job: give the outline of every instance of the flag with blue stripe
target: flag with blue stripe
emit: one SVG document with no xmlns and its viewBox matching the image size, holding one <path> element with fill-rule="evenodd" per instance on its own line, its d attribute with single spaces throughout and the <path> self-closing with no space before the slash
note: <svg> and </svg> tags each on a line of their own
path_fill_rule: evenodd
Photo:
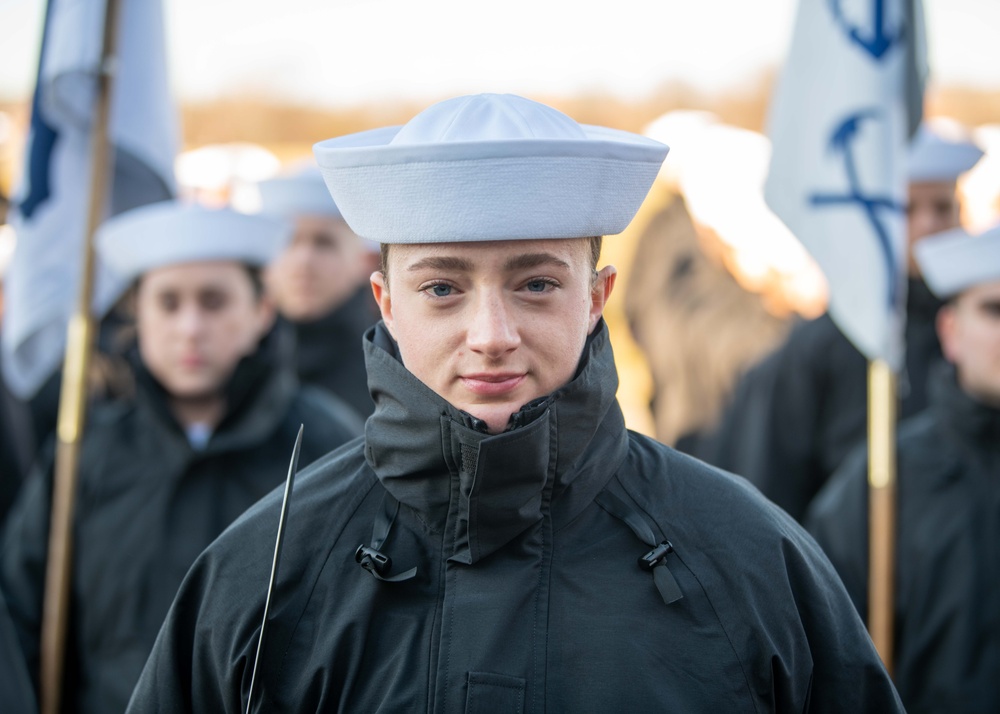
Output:
<svg viewBox="0 0 1000 714">
<path fill-rule="evenodd" d="M 11 221 L 17 236 L 16 250 L 6 277 L 2 348 L 3 375 L 11 391 L 23 398 L 30 398 L 62 362 L 67 322 L 78 292 L 90 192 L 90 135 L 96 103 L 96 79 L 100 70 L 105 0 L 48 0 L 24 171 L 13 201 Z M 146 203 L 172 198 L 175 190 L 173 163 L 178 144 L 177 114 L 168 87 L 165 35 L 161 0 L 122 0 L 108 132 L 113 149 L 114 169 L 108 209 L 109 216 Z M 93 309 L 99 315 L 107 311 L 124 287 L 98 262 Z"/>
<path fill-rule="evenodd" d="M 773 149 L 765 191 L 766 201 L 815 258 L 829 281 L 829 315 L 859 350 L 870 359 L 881 358 L 898 368 L 903 361 L 907 251 L 906 228 L 906 161 L 908 141 L 920 121 L 924 70 L 921 0 L 800 0 L 788 56 L 771 105 L 769 128 Z"/>
</svg>

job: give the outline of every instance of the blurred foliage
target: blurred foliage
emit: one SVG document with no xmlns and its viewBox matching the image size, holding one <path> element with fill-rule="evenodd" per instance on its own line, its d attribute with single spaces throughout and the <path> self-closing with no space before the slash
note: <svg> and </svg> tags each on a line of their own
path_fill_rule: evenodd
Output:
<svg viewBox="0 0 1000 714">
<path fill-rule="evenodd" d="M 284 160 L 308 154 L 313 143 L 328 138 L 376 127 L 403 123 L 440 97 L 423 101 L 383 102 L 333 108 L 276 103 L 268 97 L 247 95 L 222 98 L 210 103 L 188 103 L 181 108 L 184 148 L 194 148 L 212 143 L 253 142 L 266 146 Z M 683 82 L 669 82 L 640 100 L 627 100 L 609 95 L 585 94 L 574 96 L 538 96 L 532 97 L 558 108 L 580 122 L 639 132 L 650 122 L 666 112 L 679 109 L 698 109 L 713 112 L 725 123 L 762 132 L 766 124 L 767 108 L 775 77 L 771 71 L 739 90 L 723 94 L 705 93 Z M 948 115 L 968 125 L 1000 122 L 1000 93 L 967 87 L 930 85 L 927 98 L 928 115 Z M 8 113 L 17 128 L 22 129 L 27 125 L 29 106 L 27 101 L 0 103 L 0 110 Z M 11 168 L 4 165 L 4 147 L 0 145 L 0 188 L 9 187 Z M 6 154 L 17 154 L 8 148 Z"/>
</svg>

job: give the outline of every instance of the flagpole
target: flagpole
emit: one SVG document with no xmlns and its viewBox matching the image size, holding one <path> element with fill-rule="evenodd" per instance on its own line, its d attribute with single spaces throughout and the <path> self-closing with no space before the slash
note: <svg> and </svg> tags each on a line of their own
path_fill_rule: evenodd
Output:
<svg viewBox="0 0 1000 714">
<path fill-rule="evenodd" d="M 893 635 L 896 515 L 896 464 L 895 441 L 896 401 L 895 376 L 887 361 L 877 359 L 869 362 L 868 376 L 869 506 L 869 534 L 868 625 L 870 635 L 889 674 L 893 672 Z"/>
<path fill-rule="evenodd" d="M 104 216 L 113 158 L 108 135 L 113 66 L 116 45 L 120 0 L 106 0 L 100 70 L 96 79 L 95 113 L 91 133 L 91 158 L 90 195 L 78 299 L 69 323 L 58 414 L 56 454 L 42 627 L 40 684 L 41 714 L 56 714 L 60 712 L 73 554 L 73 525 L 79 454 L 84 427 L 87 397 L 86 380 L 94 342 L 95 322 L 91 314 L 94 274 L 93 237 Z"/>
</svg>

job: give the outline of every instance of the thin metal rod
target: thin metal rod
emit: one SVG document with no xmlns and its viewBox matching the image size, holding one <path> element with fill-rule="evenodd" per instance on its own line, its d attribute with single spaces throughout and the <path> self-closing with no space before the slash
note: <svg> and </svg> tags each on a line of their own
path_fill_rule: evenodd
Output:
<svg viewBox="0 0 1000 714">
<path fill-rule="evenodd" d="M 94 322 L 90 311 L 94 279 L 93 237 L 104 216 L 113 159 L 108 133 L 112 83 L 113 78 L 106 70 L 115 54 L 120 4 L 120 0 L 107 0 L 104 22 L 101 63 L 97 81 L 94 121 L 91 130 L 91 159 L 90 194 L 79 291 L 74 313 L 69 322 L 57 425 L 57 443 L 43 613 L 41 648 L 40 697 L 42 714 L 57 714 L 61 708 L 65 650 L 73 556 L 73 521 L 80 446 L 85 424 L 86 400 L 86 379 L 94 342 Z"/>
<path fill-rule="evenodd" d="M 300 425 L 293 451 L 286 480 L 269 582 L 265 605 L 247 700 L 247 714 L 250 714 L 257 680 L 257 673 L 265 641 L 266 627 L 271 607 L 273 591 L 276 583 L 291 494 L 293 489 L 295 472 L 297 471 L 302 439 L 305 425 Z"/>
<path fill-rule="evenodd" d="M 869 533 L 868 625 L 869 632 L 887 670 L 891 676 L 893 667 L 893 643 L 896 513 L 896 446 L 895 442 L 896 404 L 895 376 L 887 362 L 880 360 L 869 361 L 868 435 L 869 447 Z"/>
</svg>

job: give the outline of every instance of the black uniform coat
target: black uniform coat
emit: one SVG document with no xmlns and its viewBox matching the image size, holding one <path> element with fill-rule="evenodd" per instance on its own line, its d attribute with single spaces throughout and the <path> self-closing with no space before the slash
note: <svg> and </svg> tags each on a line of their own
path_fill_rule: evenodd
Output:
<svg viewBox="0 0 1000 714">
<path fill-rule="evenodd" d="M 366 282 L 347 302 L 320 319 L 308 322 L 289 322 L 295 334 L 296 352 L 296 365 L 299 378 L 303 383 L 322 387 L 346 402 L 365 418 L 374 411 L 374 403 L 368 390 L 362 339 L 365 332 L 379 320 L 379 313 L 370 288 Z"/>
<path fill-rule="evenodd" d="M 951 369 L 945 369 L 933 379 L 932 405 L 925 413 L 902 423 L 898 434 L 898 501 L 895 636 L 895 680 L 908 712 L 1000 712 L 1000 411 L 976 402 L 959 389 Z M 868 495 L 866 471 L 867 452 L 857 451 L 814 500 L 807 519 L 808 527 L 829 555 L 860 610 L 866 613 L 868 573 Z"/>
<path fill-rule="evenodd" d="M 31 426 L 31 413 L 27 404 L 13 395 L 7 388 L 2 376 L 0 376 L 0 526 L 1 526 L 29 470 L 31 460 L 33 456 L 34 442 Z"/>
<path fill-rule="evenodd" d="M 867 419 L 867 360 L 842 334 L 828 315 L 794 327 L 785 344 L 742 378 L 716 432 L 699 444 L 695 454 L 715 465 L 746 477 L 768 497 L 800 521 L 813 497 L 853 448 L 865 439 Z M 936 313 L 941 304 L 921 280 L 909 280 L 906 327 L 906 371 L 901 383 L 901 418 L 916 414 L 927 406 L 926 385 L 930 369 L 942 359 L 935 327 Z"/>
<path fill-rule="evenodd" d="M 2 696 L 4 711 L 10 714 L 37 714 L 38 708 L 29 672 L 23 658 L 20 645 L 1 592 L 0 593 L 0 696 Z"/>
<path fill-rule="evenodd" d="M 316 463 L 296 486 L 253 710 L 292 712 L 737 712 L 900 711 L 898 700 L 847 595 L 820 550 L 801 528 L 747 484 L 626 429 L 615 396 L 617 381 L 605 325 L 601 322 L 573 381 L 552 395 L 525 405 L 504 434 L 487 436 L 478 421 L 450 406 L 403 368 L 382 325 L 367 333 L 366 356 L 377 411 L 366 423 L 366 442 L 346 446 Z M 130 713 L 245 711 L 280 507 L 277 492 L 247 513 L 198 559 L 180 590 L 130 704 Z M 393 559 L 381 582 L 355 561 L 359 543 Z M 674 547 L 648 571 L 637 560 L 666 538 Z"/>
<path fill-rule="evenodd" d="M 361 424 L 342 420 L 350 411 L 323 392 L 300 390 L 291 370 L 277 366 L 273 333 L 260 350 L 240 363 L 227 391 L 230 409 L 203 451 L 194 451 L 168 409 L 164 392 L 148 373 L 138 365 L 136 400 L 129 403 L 105 403 L 93 410 L 82 446 L 74 531 L 74 556 L 65 698 L 67 711 L 122 713 L 179 584 L 197 555 L 241 513 L 284 480 L 299 425 L 306 424 L 301 460 L 304 465 L 360 433 Z M 3 543 L 0 579 L 31 672 L 37 674 L 42 600 L 52 481 L 50 469 L 33 472 L 12 510 Z"/>
</svg>

